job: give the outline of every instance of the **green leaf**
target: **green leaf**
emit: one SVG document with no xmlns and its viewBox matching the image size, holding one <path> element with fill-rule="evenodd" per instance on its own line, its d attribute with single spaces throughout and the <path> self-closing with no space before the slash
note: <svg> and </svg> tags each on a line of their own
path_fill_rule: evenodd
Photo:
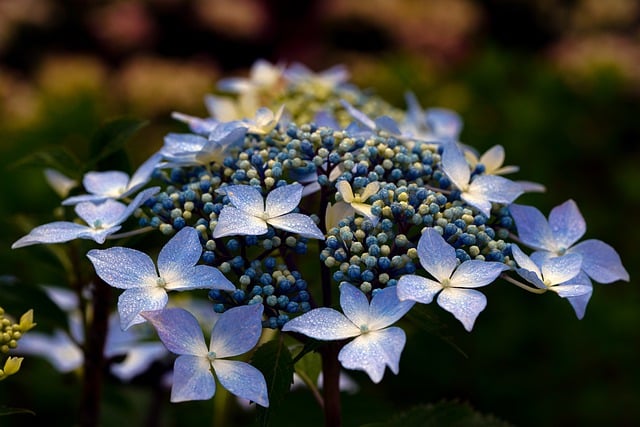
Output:
<svg viewBox="0 0 640 427">
<path fill-rule="evenodd" d="M 108 122 L 95 133 L 90 142 L 89 151 L 89 159 L 90 168 L 94 167 L 109 157 L 116 155 L 116 153 L 123 150 L 127 141 L 131 138 L 133 134 L 148 124 L 148 121 L 144 121 L 130 118 L 119 118 Z"/>
<path fill-rule="evenodd" d="M 273 412 L 280 406 L 290 388 L 293 381 L 294 366 L 290 352 L 281 338 L 268 342 L 260 346 L 254 354 L 251 363 L 263 373 L 267 384 L 269 400 L 269 408 L 258 407 L 258 425 L 262 427 L 268 426 Z"/>
<path fill-rule="evenodd" d="M 432 307 L 424 304 L 416 304 L 411 311 L 407 314 L 406 318 L 421 329 L 441 339 L 465 357 L 468 357 L 466 353 L 455 343 L 453 337 L 447 334 L 448 325 L 441 320 Z"/>
<path fill-rule="evenodd" d="M 33 153 L 16 161 L 9 165 L 9 169 L 16 169 L 25 167 L 50 168 L 54 169 L 72 178 L 78 178 L 81 176 L 80 172 L 82 168 L 81 163 L 75 155 L 64 147 L 54 146 Z"/>
<path fill-rule="evenodd" d="M 308 352 L 295 363 L 294 367 L 296 372 L 305 383 L 310 387 L 317 387 L 317 381 L 322 369 L 322 359 L 319 353 L 315 352 Z"/>
<path fill-rule="evenodd" d="M 369 424 L 361 427 L 511 427 L 512 425 L 491 415 L 482 414 L 476 411 L 469 404 L 456 401 L 442 401 L 435 404 L 418 405 L 407 411 L 393 417 L 386 422 Z"/>
</svg>

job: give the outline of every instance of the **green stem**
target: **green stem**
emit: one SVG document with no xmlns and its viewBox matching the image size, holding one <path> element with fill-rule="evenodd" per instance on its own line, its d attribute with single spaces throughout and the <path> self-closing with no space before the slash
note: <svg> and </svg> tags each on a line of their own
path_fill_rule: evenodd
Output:
<svg viewBox="0 0 640 427">
<path fill-rule="evenodd" d="M 503 273 L 500 277 L 509 282 L 529 292 L 537 294 L 542 294 L 546 292 L 548 288 L 535 288 L 527 285 Z"/>
</svg>

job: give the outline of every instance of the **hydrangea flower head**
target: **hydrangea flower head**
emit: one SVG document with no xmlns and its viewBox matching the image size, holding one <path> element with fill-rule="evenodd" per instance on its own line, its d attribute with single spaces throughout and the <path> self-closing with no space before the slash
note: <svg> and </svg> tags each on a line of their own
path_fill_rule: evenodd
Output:
<svg viewBox="0 0 640 427">
<path fill-rule="evenodd" d="M 246 362 L 225 359 L 246 353 L 256 345 L 261 335 L 263 306 L 257 304 L 232 308 L 220 315 L 212 329 L 209 347 L 206 345 L 203 332 L 196 318 L 189 312 L 181 308 L 167 308 L 162 310 L 146 311 L 142 314 L 156 329 L 161 340 L 170 351 L 178 355 L 174 365 L 173 382 L 171 393 L 171 402 L 178 402 L 196 400 L 207 400 L 214 396 L 216 389 L 216 384 L 212 371 L 222 386 L 236 396 L 253 401 L 264 407 L 269 407 L 265 378 L 260 371 Z"/>
<path fill-rule="evenodd" d="M 477 209 L 487 217 L 490 217 L 491 206 L 491 202 L 508 204 L 512 203 L 517 197 L 523 193 L 522 187 L 518 184 L 502 177 L 493 175 L 477 175 L 472 180 L 470 167 L 458 145 L 454 143 L 449 143 L 444 148 L 442 156 L 442 168 L 444 172 L 457 189 L 461 191 L 461 199 Z"/>
<path fill-rule="evenodd" d="M 426 228 L 419 240 L 417 250 L 421 265 L 434 279 L 431 279 L 416 275 L 403 275 L 398 282 L 398 296 L 400 300 L 411 300 L 426 304 L 431 302 L 435 295 L 438 294 L 437 302 L 442 308 L 451 313 L 461 322 L 467 331 L 471 331 L 478 315 L 486 306 L 486 297 L 480 292 L 474 289 L 490 284 L 508 267 L 503 263 L 474 260 L 468 260 L 458 264 L 454 248 L 446 242 L 442 236 L 434 228 Z"/>
<path fill-rule="evenodd" d="M 406 341 L 406 336 L 402 328 L 390 326 L 407 313 L 415 303 L 411 301 L 399 301 L 394 287 L 388 287 L 375 292 L 369 304 L 365 294 L 351 284 L 345 282 L 340 285 L 340 304 L 344 314 L 331 308 L 323 307 L 312 310 L 286 323 L 282 330 L 297 332 L 319 340 L 338 340 L 356 337 L 340 350 L 338 358 L 344 368 L 365 371 L 376 384 L 381 381 L 387 365 L 394 374 L 398 374 L 400 356 Z"/>
<path fill-rule="evenodd" d="M 124 199 L 137 191 L 149 181 L 154 170 L 158 165 L 162 157 L 161 153 L 156 153 L 143 163 L 134 173 L 130 179 L 128 174 L 120 171 L 89 172 L 83 176 L 83 185 L 89 194 L 73 196 L 63 200 L 62 205 L 71 205 L 83 202 L 92 202 L 97 203 L 109 199 Z"/>
<path fill-rule="evenodd" d="M 98 276 L 111 286 L 125 290 L 118 299 L 118 311 L 120 315 L 122 329 L 126 329 L 135 324 L 145 322 L 140 315 L 140 311 L 161 309 L 168 303 L 168 291 L 182 291 L 196 289 L 219 289 L 231 291 L 235 290 L 235 286 L 216 268 L 204 265 L 196 265 L 202 255 L 202 247 L 196 230 L 191 227 L 185 227 L 173 236 L 161 250 L 158 256 L 157 269 L 149 256 L 137 250 L 121 247 L 114 247 L 103 250 L 90 250 L 87 256 L 93 264 Z"/>
<path fill-rule="evenodd" d="M 291 213 L 299 204 L 302 196 L 303 186 L 299 183 L 278 187 L 269 192 L 265 200 L 259 191 L 251 186 L 245 185 L 234 185 L 225 187 L 224 190 L 231 203 L 224 206 L 218 217 L 218 222 L 213 232 L 213 237 L 217 238 L 230 235 L 261 235 L 267 233 L 269 225 L 279 229 L 299 234 L 304 237 L 323 239 L 324 235 L 310 217 L 299 213 Z"/>
<path fill-rule="evenodd" d="M 590 239 L 577 243 L 586 231 L 586 224 L 574 200 L 569 200 L 552 209 L 547 220 L 537 208 L 529 206 L 512 204 L 509 208 L 517 229 L 519 238 L 522 243 L 536 251 L 532 256 L 537 262 L 540 257 L 547 257 L 562 256 L 566 254 L 576 253 L 582 255 L 582 270 L 592 279 L 600 283 L 609 283 L 619 280 L 629 281 L 629 275 L 624 267 L 618 254 L 612 247 L 600 240 Z"/>
<path fill-rule="evenodd" d="M 83 225 L 75 222 L 57 221 L 36 227 L 27 234 L 12 244 L 13 249 L 35 244 L 61 243 L 79 238 L 93 240 L 100 244 L 104 243 L 107 237 L 121 229 L 121 224 L 139 207 L 154 194 L 158 192 L 158 186 L 141 191 L 129 205 L 125 205 L 112 199 L 108 199 L 102 203 L 82 202 L 75 205 L 75 212 L 87 225 Z"/>
</svg>

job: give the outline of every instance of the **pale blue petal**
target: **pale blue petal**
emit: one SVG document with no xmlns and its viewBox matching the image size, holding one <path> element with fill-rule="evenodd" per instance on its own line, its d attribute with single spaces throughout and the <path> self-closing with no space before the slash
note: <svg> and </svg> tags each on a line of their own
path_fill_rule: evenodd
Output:
<svg viewBox="0 0 640 427">
<path fill-rule="evenodd" d="M 355 325 L 343 314 L 331 308 L 321 307 L 312 310 L 302 315 L 290 320 L 283 326 L 282 330 L 301 333 L 312 338 L 320 340 L 338 340 L 356 336 L 361 333 L 359 327 Z"/>
<path fill-rule="evenodd" d="M 296 208 L 300 202 L 303 188 L 301 184 L 294 184 L 278 187 L 274 189 L 267 194 L 265 211 L 267 212 L 269 218 L 275 218 L 290 212 Z"/>
<path fill-rule="evenodd" d="M 535 249 L 553 251 L 555 250 L 555 241 L 547 220 L 541 212 L 536 207 L 514 204 L 512 204 L 508 207 L 513 218 L 517 229 L 519 240 L 524 244 Z"/>
<path fill-rule="evenodd" d="M 164 137 L 164 145 L 160 151 L 160 152 L 164 157 L 173 158 L 174 156 L 178 156 L 200 152 L 209 140 L 199 135 L 189 134 L 170 133 Z"/>
<path fill-rule="evenodd" d="M 570 247 L 582 237 L 586 231 L 586 223 L 577 206 L 573 200 L 567 200 L 566 202 L 553 208 L 549 215 L 549 225 L 558 246 L 565 249 Z"/>
<path fill-rule="evenodd" d="M 414 301 L 426 304 L 430 303 L 435 295 L 442 289 L 442 285 L 438 282 L 416 275 L 404 275 L 398 280 L 397 287 L 397 291 L 398 297 L 401 301 L 408 300 Z"/>
<path fill-rule="evenodd" d="M 375 122 L 365 114 L 351 105 L 351 104 L 344 100 L 341 100 L 340 102 L 350 115 L 362 125 L 371 130 L 375 130 L 376 126 Z"/>
<path fill-rule="evenodd" d="M 463 124 L 461 117 L 457 113 L 452 110 L 443 108 L 429 108 L 424 111 L 425 117 L 425 121 L 432 131 L 437 137 L 444 138 L 455 141 L 457 141 L 462 130 Z"/>
<path fill-rule="evenodd" d="M 376 126 L 376 129 L 384 130 L 385 131 L 392 135 L 399 135 L 402 133 L 397 124 L 395 120 L 388 116 L 380 116 L 375 119 L 374 122 Z"/>
<path fill-rule="evenodd" d="M 87 256 L 92 263 L 98 276 L 108 284 L 117 288 L 124 289 L 155 286 L 158 275 L 154 264 L 150 257 L 146 254 L 137 250 L 123 247 L 114 247 L 103 250 L 96 249 L 88 251 Z"/>
<path fill-rule="evenodd" d="M 146 311 L 160 310 L 166 306 L 168 299 L 167 293 L 164 289 L 157 287 L 147 288 L 130 288 L 124 291 L 118 298 L 118 312 L 120 316 L 121 328 L 125 330 L 136 324 L 142 323 L 146 320 L 139 313 Z"/>
<path fill-rule="evenodd" d="M 153 173 L 156 168 L 159 164 L 162 158 L 162 154 L 158 152 L 149 157 L 144 163 L 142 163 L 132 176 L 130 182 L 129 180 L 128 188 L 125 194 L 126 195 L 130 194 L 136 191 L 150 180 Z"/>
<path fill-rule="evenodd" d="M 580 271 L 582 263 L 583 263 L 582 256 L 576 253 L 566 254 L 562 256 L 549 258 L 541 265 L 541 271 L 544 281 L 553 285 L 565 282 L 575 277 Z"/>
<path fill-rule="evenodd" d="M 209 140 L 214 142 L 222 147 L 233 147 L 241 144 L 244 140 L 247 130 L 247 125 L 239 120 L 226 123 L 222 123 L 215 128 L 211 133 L 209 137 Z"/>
<path fill-rule="evenodd" d="M 91 239 L 95 241 L 100 244 L 103 244 L 108 236 L 115 233 L 122 228 L 119 224 L 118 226 L 113 226 L 108 228 L 104 228 L 96 230 L 96 229 L 87 228 L 86 231 L 79 233 L 78 238 L 87 239 Z"/>
<path fill-rule="evenodd" d="M 447 175 L 457 189 L 464 191 L 467 189 L 471 175 L 470 167 L 459 147 L 454 143 L 448 143 L 444 148 L 441 159 L 442 167 L 443 172 Z"/>
<path fill-rule="evenodd" d="M 66 199 L 62 201 L 61 205 L 67 206 L 74 205 L 80 203 L 91 202 L 95 204 L 102 202 L 111 197 L 103 195 L 87 194 L 82 194 L 84 195 L 73 196 Z"/>
<path fill-rule="evenodd" d="M 592 286 L 581 284 L 565 284 L 563 285 L 556 285 L 549 288 L 552 291 L 556 292 L 560 296 L 564 298 L 577 297 L 592 292 Z"/>
<path fill-rule="evenodd" d="M 42 244 L 67 242 L 74 239 L 79 238 L 80 234 L 84 233 L 90 230 L 89 227 L 75 223 L 59 221 L 35 227 L 27 234 L 12 244 L 11 248 L 14 249 L 35 244 Z"/>
<path fill-rule="evenodd" d="M 475 260 L 467 260 L 459 265 L 451 278 L 451 286 L 463 288 L 472 288 L 481 287 L 489 284 L 496 280 L 499 275 L 509 267 L 504 264 L 497 262 L 491 262 Z"/>
<path fill-rule="evenodd" d="M 213 238 L 218 238 L 231 235 L 260 235 L 265 234 L 268 230 L 267 223 L 263 220 L 229 205 L 225 205 L 218 216 L 218 221 L 212 234 Z"/>
<path fill-rule="evenodd" d="M 488 218 L 491 216 L 491 212 L 492 205 L 490 201 L 486 197 L 484 194 L 467 192 L 462 192 L 460 198 L 469 205 L 476 208 L 481 213 Z"/>
<path fill-rule="evenodd" d="M 345 282 L 340 285 L 340 305 L 345 316 L 355 325 L 359 327 L 365 325 L 369 325 L 370 321 L 369 314 L 369 302 L 365 294 L 361 290 L 350 284 Z"/>
<path fill-rule="evenodd" d="M 542 278 L 542 274 L 538 264 L 537 264 L 528 256 L 516 245 L 512 243 L 511 250 L 513 258 L 517 265 L 523 269 L 534 273 L 539 282 Z"/>
<path fill-rule="evenodd" d="M 21 337 L 17 348 L 12 351 L 16 355 L 32 355 L 44 358 L 58 371 L 63 373 L 70 372 L 82 366 L 84 358 L 83 353 L 78 344 L 71 339 L 68 334 L 60 330 L 55 330 L 52 335 L 47 335 L 33 331 Z"/>
<path fill-rule="evenodd" d="M 398 291 L 396 286 L 389 286 L 374 293 L 369 309 L 369 330 L 380 330 L 393 324 L 405 315 L 414 305 L 415 301 L 400 301 L 398 298 Z"/>
<path fill-rule="evenodd" d="M 202 246 L 199 239 L 199 233 L 192 227 L 184 227 L 173 236 L 163 247 L 160 251 L 157 262 L 160 275 L 164 277 L 179 276 L 186 268 L 194 266 L 199 260 L 202 254 Z"/>
<path fill-rule="evenodd" d="M 572 297 L 568 297 L 566 298 L 573 308 L 575 312 L 578 319 L 582 319 L 585 313 L 586 307 L 591 297 L 592 293 L 592 289 L 586 293 L 578 296 Z"/>
<path fill-rule="evenodd" d="M 266 382 L 262 373 L 256 368 L 246 362 L 215 359 L 213 363 L 214 370 L 222 386 L 234 395 L 254 402 L 264 407 L 268 407 L 269 405 Z"/>
<path fill-rule="evenodd" d="M 230 309 L 221 314 L 212 330 L 209 350 L 215 352 L 217 358 L 231 357 L 245 353 L 252 349 L 257 343 L 262 333 L 262 322 L 263 304 L 253 304 L 251 305 L 239 306 Z"/>
<path fill-rule="evenodd" d="M 325 110 L 321 110 L 315 114 L 314 120 L 315 124 L 319 127 L 328 127 L 336 130 L 341 129 L 337 121 L 332 114 Z"/>
<path fill-rule="evenodd" d="M 207 356 L 208 352 L 203 333 L 197 319 L 189 312 L 181 308 L 165 308 L 165 309 L 153 311 L 146 311 L 141 315 L 153 325 L 157 332 L 159 337 L 169 351 L 181 355 Z"/>
<path fill-rule="evenodd" d="M 117 225 L 122 223 L 132 215 L 135 210 L 143 204 L 154 195 L 160 191 L 160 187 L 152 187 L 144 190 L 137 194 L 133 200 L 128 204 L 126 208 L 118 218 L 111 225 Z M 103 202 L 106 203 L 110 202 L 110 200 Z M 106 219 L 104 223 L 108 223 Z"/>
<path fill-rule="evenodd" d="M 427 228 L 422 234 L 419 240 L 417 250 L 422 267 L 440 282 L 451 277 L 451 275 L 457 264 L 457 260 L 454 248 L 446 242 L 442 236 L 434 228 Z"/>
<path fill-rule="evenodd" d="M 480 292 L 473 289 L 445 288 L 438 296 L 437 301 L 440 306 L 447 311 L 453 314 L 455 318 L 461 322 L 467 331 L 471 331 L 478 315 L 486 307 L 487 301 L 485 296 Z"/>
<path fill-rule="evenodd" d="M 391 327 L 382 330 L 369 332 L 358 337 L 344 346 L 338 354 L 338 359 L 344 368 L 349 369 L 361 370 L 367 373 L 374 383 L 379 383 L 382 379 L 387 365 L 395 375 L 399 370 L 399 361 L 406 342 L 406 336 L 403 330 L 397 327 Z"/>
<path fill-rule="evenodd" d="M 261 216 L 265 210 L 265 205 L 263 197 L 258 190 L 251 186 L 247 185 L 233 185 L 224 187 L 224 191 L 229 198 L 232 205 L 238 209 L 253 216 Z"/>
<path fill-rule="evenodd" d="M 253 88 L 252 84 L 247 78 L 232 77 L 220 79 L 217 83 L 217 87 L 219 90 L 224 92 L 239 93 L 245 92 Z"/>
<path fill-rule="evenodd" d="M 523 268 L 516 268 L 516 272 L 523 278 L 530 283 L 534 284 L 537 287 L 543 289 L 547 287 L 543 282 L 541 277 L 538 272 L 533 271 Z"/>
<path fill-rule="evenodd" d="M 89 202 L 85 202 L 77 204 L 74 209 L 77 215 L 91 227 L 96 228 L 120 224 L 118 221 L 122 216 L 128 207 L 124 204 L 111 199 L 108 199 L 103 202 L 96 204 Z"/>
<path fill-rule="evenodd" d="M 203 265 L 197 265 L 197 266 L 184 269 L 180 273 L 179 280 L 168 282 L 165 289 L 169 290 L 182 291 L 194 289 L 217 289 L 229 291 L 236 291 L 235 285 L 226 278 L 223 273 L 215 267 Z"/>
<path fill-rule="evenodd" d="M 481 175 L 475 177 L 469 186 L 468 192 L 475 195 L 482 196 L 485 200 L 497 203 L 508 204 L 512 203 L 515 199 L 521 195 L 523 191 L 519 184 L 504 177 L 493 175 Z"/>
<path fill-rule="evenodd" d="M 307 215 L 296 213 L 292 213 L 273 218 L 268 219 L 267 222 L 274 227 L 280 229 L 294 233 L 298 233 L 300 236 L 310 238 L 324 240 L 324 235 L 311 218 Z"/>
<path fill-rule="evenodd" d="M 209 361 L 206 357 L 202 357 L 189 355 L 180 355 L 174 363 L 173 382 L 170 401 L 175 403 L 180 402 L 198 400 L 207 400 L 214 396 L 216 387 L 214 378 L 210 370 L 211 365 Z"/>
<path fill-rule="evenodd" d="M 622 264 L 620 257 L 614 248 L 602 241 L 593 239 L 589 239 L 574 246 L 570 251 L 573 253 L 577 253 L 581 254 L 583 258 L 582 269 L 595 281 L 599 283 L 610 283 L 618 280 L 629 281 L 629 274 Z"/>
<path fill-rule="evenodd" d="M 83 180 L 83 185 L 88 192 L 97 195 L 109 196 L 116 198 L 126 190 L 129 182 L 129 175 L 120 171 L 106 171 L 104 172 L 89 172 L 84 175 Z"/>
</svg>

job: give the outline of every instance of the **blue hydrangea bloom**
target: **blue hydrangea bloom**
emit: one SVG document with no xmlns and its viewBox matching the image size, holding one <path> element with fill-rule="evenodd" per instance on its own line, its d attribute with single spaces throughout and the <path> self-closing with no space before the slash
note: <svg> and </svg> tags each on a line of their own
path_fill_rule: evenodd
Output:
<svg viewBox="0 0 640 427">
<path fill-rule="evenodd" d="M 401 124 L 401 128 L 404 133 L 422 141 L 434 143 L 454 142 L 459 140 L 459 136 L 463 127 L 463 123 L 461 118 L 457 113 L 452 110 L 441 108 L 431 108 L 423 110 L 414 94 L 408 91 L 405 95 L 405 99 L 407 103 L 407 111 L 405 121 Z"/>
<path fill-rule="evenodd" d="M 491 283 L 508 267 L 503 263 L 474 260 L 467 260 L 458 265 L 455 249 L 445 241 L 443 237 L 433 228 L 428 228 L 423 233 L 418 243 L 417 252 L 422 266 L 435 280 L 415 275 L 405 275 L 400 278 L 397 285 L 399 300 L 411 300 L 426 304 L 431 302 L 434 296 L 438 294 L 437 302 L 441 307 L 454 315 L 464 326 L 470 332 L 478 315 L 486 306 L 486 297 L 480 292 L 472 288 L 482 287 Z"/>
<path fill-rule="evenodd" d="M 461 191 L 461 199 L 470 205 L 476 208 L 487 217 L 490 217 L 491 206 L 491 202 L 507 204 L 511 203 L 524 192 L 519 184 L 500 176 L 492 175 L 478 175 L 471 179 L 471 172 L 470 167 L 462 151 L 456 143 L 449 143 L 444 148 L 442 156 L 442 170 L 452 182 L 455 187 Z"/>
<path fill-rule="evenodd" d="M 299 204 L 302 196 L 303 186 L 299 184 L 293 184 L 275 188 L 267 194 L 266 201 L 258 190 L 251 186 L 243 185 L 232 185 L 223 188 L 231 203 L 232 204 L 224 206 L 219 215 L 217 224 L 213 232 L 214 238 L 232 235 L 261 235 L 267 233 L 268 229 L 267 224 L 279 229 L 299 234 L 304 237 L 319 239 L 324 239 L 324 235 L 310 217 L 299 213 L 291 213 Z"/>
<path fill-rule="evenodd" d="M 61 243 L 76 239 L 91 239 L 100 244 L 104 243 L 107 237 L 121 229 L 121 224 L 139 207 L 148 199 L 160 190 L 158 186 L 141 191 L 128 206 L 112 199 L 96 204 L 89 202 L 78 203 L 75 207 L 75 212 L 87 225 L 78 224 L 74 222 L 58 221 L 36 227 L 24 236 L 12 244 L 13 249 L 35 244 Z"/>
<path fill-rule="evenodd" d="M 246 353 L 256 345 L 261 335 L 263 306 L 259 304 L 231 308 L 219 316 L 212 329 L 209 347 L 206 345 L 203 332 L 196 318 L 189 312 L 181 308 L 167 308 L 162 310 L 146 311 L 141 314 L 157 329 L 158 335 L 169 351 L 178 355 L 174 365 L 173 382 L 171 393 L 171 402 L 178 402 L 196 400 L 207 400 L 214 396 L 216 388 L 213 372 L 223 387 L 236 396 L 253 401 L 264 407 L 269 407 L 266 383 L 263 374 L 256 368 L 245 362 L 225 359 Z"/>
<path fill-rule="evenodd" d="M 158 257 L 157 268 L 149 256 L 139 251 L 123 247 L 115 247 L 102 250 L 91 250 L 86 254 L 93 264 L 98 276 L 111 286 L 125 290 L 120 296 L 118 302 L 118 311 L 120 315 L 122 329 L 126 329 L 135 324 L 145 322 L 140 315 L 140 311 L 161 309 L 168 303 L 168 291 L 182 291 L 196 289 L 219 289 L 232 291 L 237 288 L 215 267 L 203 265 L 196 265 L 202 254 L 202 247 L 196 230 L 191 227 L 185 227 L 169 240 L 161 250 Z"/>
<path fill-rule="evenodd" d="M 325 307 L 317 308 L 287 322 L 281 330 L 301 333 L 312 338 L 322 340 L 339 340 L 356 337 L 341 349 L 338 358 L 344 368 L 365 371 L 376 384 L 381 381 L 387 365 L 394 374 L 398 374 L 400 356 L 406 341 L 405 333 L 401 328 L 390 326 L 407 313 L 415 303 L 411 301 L 399 301 L 394 287 L 388 287 L 374 293 L 370 304 L 364 293 L 349 283 L 341 283 L 340 288 L 340 304 L 344 314 L 336 310 Z"/>
<path fill-rule="evenodd" d="M 629 275 L 624 267 L 618 254 L 611 246 L 599 240 L 591 239 L 576 243 L 586 233 L 586 224 L 574 200 L 569 200 L 552 209 L 547 220 L 537 208 L 529 206 L 513 204 L 509 208 L 517 229 L 519 240 L 525 245 L 535 250 L 531 257 L 538 262 L 542 258 L 560 256 L 567 254 L 576 253 L 582 255 L 582 270 L 592 279 L 599 283 L 609 283 L 619 280 L 629 281 Z"/>
<path fill-rule="evenodd" d="M 516 245 L 512 245 L 512 255 L 518 266 L 515 270 L 520 276 L 540 289 L 546 289 L 557 293 L 560 297 L 565 298 L 571 303 L 579 319 L 583 318 L 587 303 L 592 293 L 592 285 L 588 276 L 580 270 L 583 260 L 581 255 L 576 253 L 570 254 L 560 257 L 543 258 L 536 262 L 528 256 Z"/>
<path fill-rule="evenodd" d="M 62 205 L 73 205 L 82 202 L 101 202 L 108 199 L 123 199 L 131 195 L 137 191 L 149 181 L 154 170 L 158 165 L 162 157 L 161 153 L 156 153 L 143 163 L 134 173 L 130 179 L 128 174 L 120 171 L 92 172 L 85 174 L 83 178 L 83 186 L 89 194 L 73 196 L 63 200 Z"/>
</svg>

